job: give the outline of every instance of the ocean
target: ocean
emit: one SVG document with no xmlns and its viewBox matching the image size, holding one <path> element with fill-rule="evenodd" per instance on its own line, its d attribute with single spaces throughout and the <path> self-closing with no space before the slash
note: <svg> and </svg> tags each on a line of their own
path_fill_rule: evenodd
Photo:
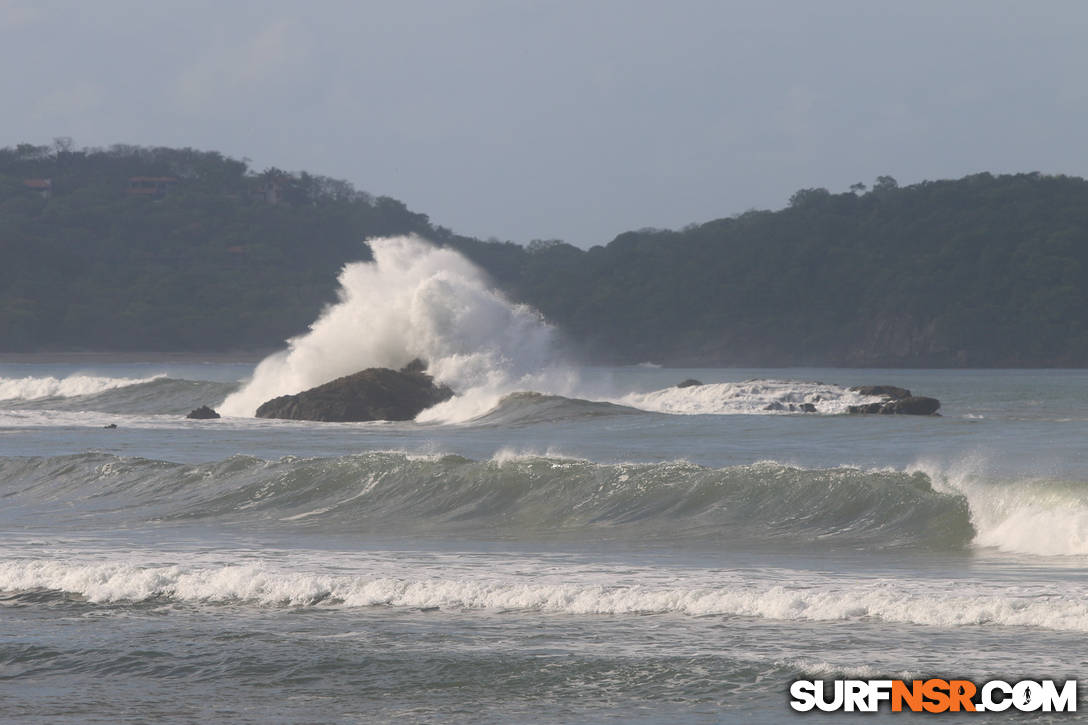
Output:
<svg viewBox="0 0 1088 725">
<path fill-rule="evenodd" d="M 0 721 L 16 723 L 615 723 L 915 721 L 933 716 L 793 713 L 789 685 L 797 679 L 1075 679 L 1088 672 L 1088 370 L 673 369 L 656 366 L 591 367 L 550 359 L 553 331 L 524 308 L 504 302 L 471 275 L 450 278 L 448 259 L 411 281 L 411 259 L 428 258 L 411 242 L 395 273 L 378 261 L 345 270 L 343 298 L 284 352 L 259 363 L 189 358 L 6 358 L 0 370 Z M 401 364 L 418 355 L 461 395 L 410 422 L 316 423 L 253 418 L 253 401 L 373 364 Z M 939 417 L 845 414 L 865 384 L 894 384 L 943 401 Z M 1011 722 L 1018 718 L 994 714 L 941 715 L 943 722 Z M 217 420 L 185 420 L 185 413 L 205 403 L 231 414 Z M 378 304 L 405 316 L 381 330 L 367 314 Z M 1083 714 L 1032 714 L 1031 721 L 1084 722 Z M 361 304 L 348 271 L 379 295 Z M 415 292 L 408 303 L 386 294 L 403 286 Z M 369 330 L 348 340 L 343 326 Z M 789 412 L 809 401 L 816 413 Z"/>
<path fill-rule="evenodd" d="M 185 420 L 187 410 L 225 397 L 252 371 L 251 363 L 0 363 L 0 542 L 0 669 L 6 722 L 379 722 L 775 722 L 792 719 L 786 691 L 791 680 L 845 677 L 1076 678 L 1088 667 L 1088 459 L 1088 371 L 682 370 L 642 367 L 586 369 L 583 374 L 626 394 L 605 402 L 513 394 L 478 419 L 459 423 L 312 423 L 239 418 Z M 852 384 L 896 383 L 943 400 L 941 417 L 750 412 L 753 399 L 802 399 Z M 668 395 L 724 412 L 661 413 L 612 402 L 630 395 Z M 703 381 L 701 388 L 670 388 L 687 377 Z"/>
</svg>

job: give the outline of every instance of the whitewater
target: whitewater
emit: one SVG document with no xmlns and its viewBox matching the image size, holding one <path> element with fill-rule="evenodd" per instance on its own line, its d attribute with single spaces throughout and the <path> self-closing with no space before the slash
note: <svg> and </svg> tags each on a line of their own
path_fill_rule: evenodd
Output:
<svg viewBox="0 0 1088 725">
<path fill-rule="evenodd" d="M 495 722 L 792 722 L 785 695 L 792 679 L 830 677 L 1085 678 L 1088 599 L 1088 371 L 1072 370 L 677 369 L 659 365 L 586 366 L 564 346 L 563 332 L 529 307 L 512 302 L 464 257 L 411 236 L 369 241 L 371 260 L 344 267 L 339 298 L 283 350 L 262 360 L 0 359 L 0 675 L 4 682 L 4 722 Z M 399 367 L 416 358 L 459 395 L 409 422 L 317 423 L 253 418 L 260 402 L 372 366 Z M 942 400 L 941 416 L 856 416 L 845 409 L 870 400 L 850 387 L 893 384 Z M 225 414 L 220 420 L 186 420 L 185 413 L 207 403 Z M 1007 721 L 991 714 L 970 722 Z"/>
<path fill-rule="evenodd" d="M 326 309 L 306 334 L 289 341 L 287 350 L 262 360 L 248 384 L 225 400 L 220 407 L 225 415 L 252 416 L 259 404 L 279 395 L 292 394 L 369 367 L 401 368 L 416 358 L 427 362 L 427 372 L 459 393 L 458 398 L 427 414 L 424 419 L 449 420 L 487 412 L 504 393 L 525 389 L 553 392 L 570 373 L 558 360 L 555 332 L 532 308 L 510 303 L 487 282 L 483 273 L 458 253 L 431 245 L 415 236 L 369 240 L 373 261 L 348 264 L 340 274 L 340 301 Z"/>
</svg>

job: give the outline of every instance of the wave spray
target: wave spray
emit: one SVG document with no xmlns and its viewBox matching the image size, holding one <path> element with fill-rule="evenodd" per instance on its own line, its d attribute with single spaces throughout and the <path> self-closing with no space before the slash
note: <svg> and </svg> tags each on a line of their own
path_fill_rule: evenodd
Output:
<svg viewBox="0 0 1088 725">
<path fill-rule="evenodd" d="M 573 372 L 561 365 L 556 357 L 555 331 L 533 308 L 507 301 L 487 280 L 486 274 L 454 250 L 437 247 L 415 236 L 368 239 L 374 261 L 346 264 L 339 276 L 339 301 L 325 309 L 306 334 L 289 340 L 287 349 L 264 359 L 257 367 L 251 380 L 222 403 L 219 411 L 228 416 L 253 416 L 260 404 L 279 395 L 293 394 L 370 367 L 401 368 L 416 357 L 425 360 L 430 374 L 459 393 L 457 397 L 423 413 L 420 420 L 443 421 L 465 420 L 490 410 L 504 394 L 521 389 L 567 389 L 573 384 Z"/>
</svg>

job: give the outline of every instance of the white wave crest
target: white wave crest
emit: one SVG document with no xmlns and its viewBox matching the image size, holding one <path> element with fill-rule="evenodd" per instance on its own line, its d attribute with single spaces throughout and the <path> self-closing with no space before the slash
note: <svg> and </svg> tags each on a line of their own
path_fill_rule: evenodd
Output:
<svg viewBox="0 0 1088 725">
<path fill-rule="evenodd" d="M 969 456 L 953 465 L 945 467 L 929 462 L 918 463 L 908 470 L 924 472 L 937 490 L 962 494 L 967 499 L 972 522 L 977 532 L 974 542 L 978 546 L 995 548 L 1006 552 L 1042 556 L 1088 556 L 1088 484 L 1039 478 L 1002 481 L 987 473 L 988 465 L 982 457 Z"/>
<path fill-rule="evenodd" d="M 490 410 L 504 394 L 521 389 L 564 389 L 574 373 L 558 365 L 554 356 L 554 330 L 531 308 L 509 302 L 488 284 L 485 274 L 454 250 L 438 248 L 415 236 L 369 239 L 374 261 L 346 264 L 340 275 L 340 302 L 326 309 L 306 334 L 288 341 L 288 349 L 262 360 L 249 383 L 218 406 L 221 413 L 232 416 L 252 416 L 262 403 L 277 396 L 296 393 L 370 367 L 400 368 L 415 358 L 426 360 L 429 373 L 460 395 L 425 413 L 423 420 L 465 420 Z"/>
<path fill-rule="evenodd" d="M 752 380 L 738 383 L 719 383 L 667 388 L 645 393 L 633 393 L 620 398 L 614 402 L 649 411 L 674 414 L 763 414 L 770 412 L 790 412 L 807 403 L 815 406 L 816 412 L 828 414 L 846 413 L 848 406 L 878 401 L 879 397 L 865 396 L 836 385 L 813 382 L 774 380 Z"/>
<path fill-rule="evenodd" d="M 0 378 L 0 400 L 31 400 L 55 397 L 71 397 L 94 394 L 108 390 L 150 382 L 165 377 L 161 374 L 143 378 L 122 378 L 82 375 L 77 374 L 61 378 L 47 377 Z"/>
<path fill-rule="evenodd" d="M 576 575 L 566 581 L 556 577 L 410 576 L 421 572 L 408 569 L 405 576 L 325 575 L 270 570 L 259 564 L 201 567 L 136 565 L 50 561 L 12 561 L 0 563 L 0 590 L 10 592 L 50 590 L 74 594 L 96 603 L 165 599 L 218 603 L 247 602 L 267 606 L 301 606 L 362 607 L 380 605 L 401 607 L 520 610 L 532 610 L 581 615 L 635 615 L 669 613 L 695 616 L 722 615 L 801 621 L 870 620 L 936 626 L 1026 626 L 1088 633 L 1088 602 L 1082 589 L 1054 585 L 1019 587 L 953 580 L 910 582 L 892 579 L 820 579 L 788 584 L 767 580 L 752 582 L 737 576 L 714 586 L 702 579 L 689 585 L 676 579 L 660 584 L 601 582 L 583 581 Z"/>
</svg>

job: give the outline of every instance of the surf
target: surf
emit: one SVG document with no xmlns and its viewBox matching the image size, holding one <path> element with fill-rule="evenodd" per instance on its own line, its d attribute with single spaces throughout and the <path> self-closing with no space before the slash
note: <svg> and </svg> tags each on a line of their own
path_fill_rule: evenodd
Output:
<svg viewBox="0 0 1088 725">
<path fill-rule="evenodd" d="M 617 398 L 614 402 L 643 410 L 663 413 L 688 415 L 711 414 L 721 415 L 740 414 L 780 414 L 802 412 L 802 406 L 810 406 L 814 412 L 826 414 L 845 414 L 849 406 L 878 401 L 879 397 L 861 395 L 842 386 L 818 382 L 766 379 L 756 379 L 740 382 L 714 383 L 672 387 L 646 392 L 633 392 Z"/>
<path fill-rule="evenodd" d="M 9 507 L 46 508 L 58 516 L 105 526 L 219 521 L 269 531 L 298 529 L 366 535 L 413 532 L 424 537 L 474 535 L 496 540 L 559 540 L 610 539 L 648 543 L 696 543 L 711 547 L 743 542 L 788 547 L 857 547 L 876 550 L 894 549 L 963 550 L 976 534 L 963 497 L 935 491 L 925 474 L 852 468 L 806 469 L 770 461 L 715 469 L 682 461 L 607 464 L 565 457 L 501 453 L 489 460 L 473 460 L 454 455 L 412 455 L 400 452 L 374 452 L 333 458 L 286 458 L 273 461 L 238 455 L 218 462 L 190 465 L 94 453 L 52 458 L 0 459 L 0 475 Z"/>
<path fill-rule="evenodd" d="M 467 532 L 493 539 L 582 539 L 587 537 L 717 546 L 730 542 L 771 545 L 1000 552 L 1041 557 L 1082 557 L 1088 555 L 1088 482 L 1028 476 L 1005 480 L 974 458 L 952 464 L 916 463 L 901 470 L 852 467 L 807 468 L 771 461 L 715 468 L 679 460 L 654 463 L 601 463 L 558 455 L 501 451 L 489 459 L 475 460 L 455 455 L 378 451 L 337 457 L 265 459 L 238 455 L 208 463 L 184 464 L 96 452 L 50 457 L 0 458 L 0 480 L 7 513 L 45 511 L 55 520 L 69 516 L 82 527 L 218 521 L 273 530 L 312 529 L 357 534 L 411 531 L 423 536 L 458 536 Z M 523 396 L 514 396 L 518 404 L 495 425 L 512 425 L 511 419 L 550 417 L 552 401 L 542 396 L 542 409 L 523 410 Z M 584 412 L 590 416 L 618 414 L 591 404 Z"/>
<path fill-rule="evenodd" d="M 18 378 L 0 377 L 0 401 L 7 403 L 23 401 L 74 397 L 91 395 L 109 390 L 148 383 L 166 377 L 160 374 L 142 378 L 112 377 L 83 374 L 76 374 L 63 377 L 46 376 L 40 377 L 31 376 Z"/>
<path fill-rule="evenodd" d="M 983 456 L 966 456 L 949 464 L 921 460 L 907 469 L 921 473 L 934 482 L 935 489 L 964 497 L 970 507 L 972 524 L 977 530 L 975 545 L 1011 553 L 1041 556 L 1088 556 L 1088 482 L 1062 479 L 1043 475 L 1026 475 L 1010 478 L 1001 474 Z"/>
<path fill-rule="evenodd" d="M 455 554 L 430 556 L 421 561 L 408 554 L 368 554 L 357 560 L 349 554 L 333 569 L 295 555 L 288 563 L 257 555 L 236 563 L 192 562 L 165 564 L 148 561 L 98 561 L 64 558 L 45 561 L 0 560 L 0 589 L 7 603 L 64 605 L 81 607 L 177 603 L 218 607 L 309 608 L 336 610 L 376 607 L 434 610 L 533 612 L 623 618 L 670 614 L 691 617 L 740 617 L 793 622 L 880 622 L 940 627 L 1026 627 L 1072 632 L 1088 632 L 1088 608 L 1079 587 L 1047 584 L 1021 592 L 986 580 L 934 578 L 916 581 L 788 569 L 765 569 L 758 572 L 689 570 L 632 565 L 616 568 L 608 565 L 580 566 L 577 562 L 517 557 L 489 561 L 484 567 Z M 524 569 L 543 572 L 526 581 Z"/>
<path fill-rule="evenodd" d="M 419 416 L 424 421 L 466 420 L 490 410 L 506 393 L 529 389 L 557 392 L 566 388 L 575 371 L 565 366 L 558 354 L 557 331 L 530 307 L 510 302 L 490 283 L 485 273 L 454 250 L 437 247 L 414 235 L 367 240 L 374 260 L 347 264 L 339 274 L 338 302 L 325 309 L 306 333 L 288 341 L 286 349 L 261 361 L 248 383 L 217 406 L 224 415 L 250 417 L 263 402 L 280 395 L 293 394 L 370 367 L 400 368 L 416 358 L 426 361 L 428 374 L 457 392 L 459 396 Z"/>
<path fill-rule="evenodd" d="M 588 384 L 563 348 L 559 332 L 531 307 L 511 302 L 493 285 L 484 272 L 455 250 L 438 247 L 414 235 L 367 240 L 373 260 L 345 265 L 338 278 L 338 301 L 324 310 L 306 333 L 287 341 L 287 348 L 260 361 L 251 378 L 216 407 L 222 415 L 251 418 L 262 403 L 282 395 L 294 394 L 371 367 L 399 369 L 417 358 L 425 361 L 428 374 L 457 393 L 452 399 L 421 412 L 415 420 L 422 423 L 460 423 L 488 416 L 498 420 L 512 404 L 511 394 L 536 394 L 603 403 L 657 413 L 682 414 L 769 414 L 808 411 L 829 414 L 845 413 L 849 406 L 878 400 L 835 385 L 803 381 L 761 380 L 665 388 L 648 392 L 608 391 L 606 386 Z M 585 403 L 567 403 L 571 410 Z"/>
</svg>

